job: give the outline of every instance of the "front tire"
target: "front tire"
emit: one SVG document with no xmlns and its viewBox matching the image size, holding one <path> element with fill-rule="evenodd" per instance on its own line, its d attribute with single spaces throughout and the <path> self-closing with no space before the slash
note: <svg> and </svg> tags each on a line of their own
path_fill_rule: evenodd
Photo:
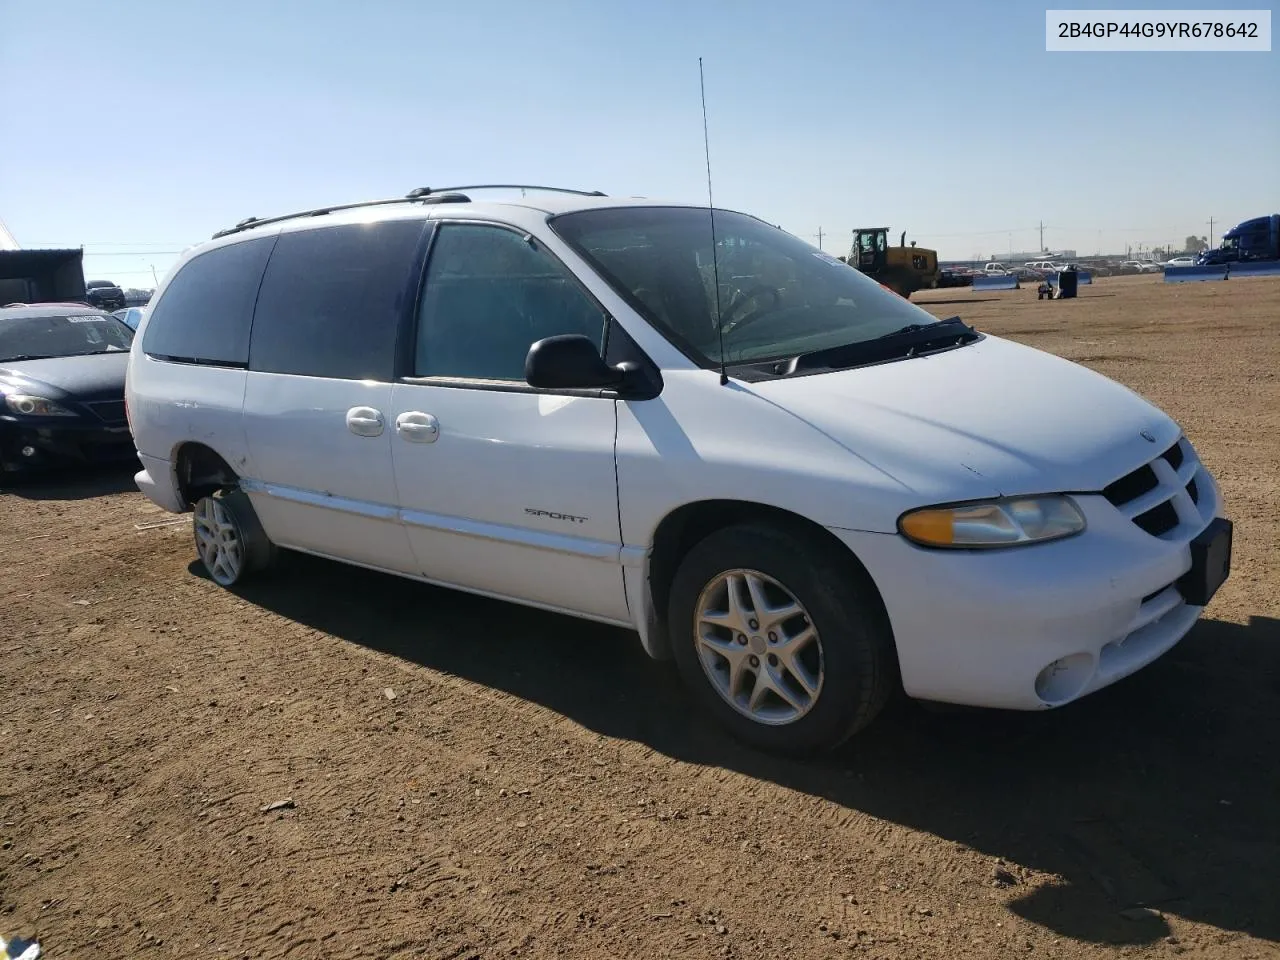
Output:
<svg viewBox="0 0 1280 960">
<path fill-rule="evenodd" d="M 789 533 L 769 525 L 744 523 L 715 532 L 694 547 L 679 566 L 672 583 L 668 616 L 674 657 L 683 679 L 703 708 L 737 738 L 768 752 L 805 756 L 831 750 L 868 725 L 884 706 L 897 683 L 897 665 L 890 629 L 870 580 L 843 550 L 815 535 Z"/>
<path fill-rule="evenodd" d="M 275 558 L 275 548 L 264 532 L 246 494 L 238 490 L 213 494 L 199 499 L 193 509 L 193 531 L 197 555 L 211 579 L 224 588 L 236 586 L 246 578 L 268 567 Z"/>
</svg>

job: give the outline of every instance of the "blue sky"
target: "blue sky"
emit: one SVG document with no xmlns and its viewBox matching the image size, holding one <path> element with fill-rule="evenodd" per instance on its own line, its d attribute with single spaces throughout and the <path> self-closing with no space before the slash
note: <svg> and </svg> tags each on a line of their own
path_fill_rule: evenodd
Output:
<svg viewBox="0 0 1280 960">
<path fill-rule="evenodd" d="M 1181 241 L 1186 236 L 1280 209 L 1280 53 L 1046 53 L 1043 3 L 1011 2 L 739 2 L 434 0 L 226 0 L 205 4 L 135 0 L 0 0 L 0 217 L 23 246 L 85 245 L 88 276 L 149 287 L 151 265 L 163 274 L 179 250 L 244 217 L 404 193 L 415 186 L 516 180 L 698 202 L 706 196 L 697 60 L 704 57 L 716 203 L 758 214 L 813 242 L 821 226 L 826 249 L 845 252 L 853 226 L 882 224 L 954 259 L 1036 248 L 1042 219 L 1047 247 L 1089 253 Z"/>
</svg>

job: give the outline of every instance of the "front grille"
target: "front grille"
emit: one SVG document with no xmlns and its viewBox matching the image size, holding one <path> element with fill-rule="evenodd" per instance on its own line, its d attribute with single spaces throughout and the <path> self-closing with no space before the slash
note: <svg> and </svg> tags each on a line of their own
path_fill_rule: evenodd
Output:
<svg viewBox="0 0 1280 960">
<path fill-rule="evenodd" d="M 1199 524 L 1202 520 L 1199 509 L 1201 492 L 1196 480 L 1200 465 L 1194 451 L 1181 437 L 1177 442 L 1150 461 L 1104 487 L 1102 495 L 1140 528 L 1152 536 L 1161 537 L 1172 533 L 1184 522 Z"/>
<path fill-rule="evenodd" d="M 1134 522 L 1140 527 L 1153 536 L 1160 536 L 1178 525 L 1178 517 L 1176 511 L 1169 501 L 1165 501 L 1153 509 L 1146 511 L 1134 518 Z"/>
<path fill-rule="evenodd" d="M 89 403 L 85 405 L 100 419 L 105 423 L 112 424 L 121 424 L 126 422 L 125 400 L 118 401 L 105 401 Z"/>
<path fill-rule="evenodd" d="M 1159 485 L 1159 480 L 1154 471 L 1150 466 L 1145 465 L 1107 486 L 1103 492 L 1105 497 L 1114 505 L 1118 507 L 1133 500 L 1154 489 Z"/>
</svg>

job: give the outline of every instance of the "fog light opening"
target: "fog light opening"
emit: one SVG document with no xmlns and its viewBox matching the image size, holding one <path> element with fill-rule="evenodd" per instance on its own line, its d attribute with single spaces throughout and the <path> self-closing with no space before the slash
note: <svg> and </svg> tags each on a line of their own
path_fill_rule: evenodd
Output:
<svg viewBox="0 0 1280 960">
<path fill-rule="evenodd" d="M 1042 702 L 1050 706 L 1054 706 L 1065 703 L 1079 696 L 1093 675 L 1095 665 L 1093 655 L 1082 652 L 1058 659 L 1047 666 L 1037 675 L 1035 683 L 1035 692 Z"/>
</svg>

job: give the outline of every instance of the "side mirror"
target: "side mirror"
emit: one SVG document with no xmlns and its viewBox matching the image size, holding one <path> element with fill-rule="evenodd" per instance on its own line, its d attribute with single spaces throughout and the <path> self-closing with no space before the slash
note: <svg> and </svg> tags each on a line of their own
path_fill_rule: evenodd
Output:
<svg viewBox="0 0 1280 960">
<path fill-rule="evenodd" d="M 578 334 L 547 337 L 534 343 L 527 354 L 525 365 L 525 379 L 532 387 L 556 389 L 586 389 L 619 386 L 625 377 L 624 371 L 607 365 L 596 346 L 588 337 Z"/>
</svg>

